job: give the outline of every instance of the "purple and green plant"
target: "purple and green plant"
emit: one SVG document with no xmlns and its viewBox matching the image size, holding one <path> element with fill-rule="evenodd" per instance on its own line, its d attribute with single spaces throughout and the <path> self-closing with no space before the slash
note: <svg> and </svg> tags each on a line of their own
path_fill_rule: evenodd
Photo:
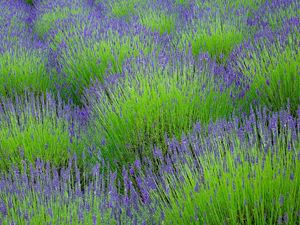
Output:
<svg viewBox="0 0 300 225">
<path fill-rule="evenodd" d="M 133 0 L 129 1 L 123 0 L 115 0 L 113 1 L 108 1 L 107 4 L 111 14 L 113 17 L 122 18 L 129 17 L 133 16 L 137 14 L 137 6 L 143 1 L 139 0 Z"/>
<path fill-rule="evenodd" d="M 25 2 L 21 1 L 11 1 L 1 0 L 0 3 L 1 12 L 0 15 L 0 37 L 1 45 L 0 43 L 1 48 L 7 46 L 18 44 L 26 39 L 32 39 L 32 35 L 29 31 L 28 19 L 30 19 L 30 8 Z"/>
<path fill-rule="evenodd" d="M 195 0 L 195 5 L 200 9 L 206 10 L 208 8 L 213 11 L 214 10 L 218 11 L 223 14 L 231 13 L 233 11 L 241 9 L 247 9 L 256 10 L 267 0 L 232 0 L 228 1 L 218 0 Z"/>
<path fill-rule="evenodd" d="M 83 10 L 82 8 L 75 9 L 65 8 L 59 8 L 57 9 L 52 11 L 44 14 L 38 18 L 36 23 L 35 26 L 35 30 L 37 34 L 38 34 L 40 38 L 44 37 L 44 36 L 51 28 L 55 22 L 56 21 L 68 18 L 69 16 L 74 15 L 80 14 L 84 11 Z"/>
<path fill-rule="evenodd" d="M 300 191 L 299 179 L 300 165 L 300 154 L 299 150 L 300 136 L 299 123 L 300 107 L 296 118 L 287 111 L 268 113 L 264 110 L 259 110 L 246 117 L 234 117 L 229 120 L 219 120 L 215 123 L 211 123 L 208 127 L 196 123 L 193 129 L 187 136 L 183 135 L 180 141 L 174 138 L 169 140 L 167 154 L 164 158 L 161 151 L 157 148 L 152 149 L 155 158 L 161 162 L 158 174 L 153 171 L 152 159 L 146 162 L 146 171 L 142 171 L 141 163 L 138 159 L 127 169 L 123 168 L 121 173 L 123 180 L 117 181 L 119 171 L 113 172 L 108 169 L 107 173 L 101 169 L 109 165 L 104 161 L 96 164 L 92 170 L 81 173 L 78 167 L 78 159 L 71 157 L 67 167 L 63 167 L 58 170 L 50 165 L 39 160 L 30 165 L 23 163 L 25 168 L 29 167 L 29 173 L 15 169 L 5 174 L 1 174 L 0 185 L 0 218 L 3 224 L 20 223 L 40 223 L 93 224 L 134 224 L 197 224 L 201 223 L 214 224 L 228 223 L 233 224 L 297 224 L 300 218 L 300 204 L 298 200 Z M 93 179 L 82 188 L 80 183 L 87 174 L 91 172 Z M 137 179 L 137 187 L 130 181 L 133 176 Z M 123 192 L 119 188 L 122 181 Z"/>
<path fill-rule="evenodd" d="M 67 19 L 79 17 L 87 14 L 90 12 L 90 8 L 86 1 L 70 0 L 55 1 L 51 2 L 43 0 L 35 4 L 35 7 L 37 11 L 37 15 L 35 21 L 34 30 L 40 39 L 44 39 L 51 29 L 56 29 L 57 23 L 62 22 Z"/>
<path fill-rule="evenodd" d="M 116 172 L 109 171 L 107 174 L 103 172 L 101 167 L 107 167 L 106 163 L 98 164 L 91 171 L 93 180 L 82 188 L 81 183 L 85 176 L 78 167 L 78 161 L 75 156 L 70 158 L 68 166 L 58 169 L 38 159 L 34 164 L 29 164 L 23 163 L 24 168 L 30 168 L 28 173 L 15 169 L 1 178 L 0 182 L 1 186 L 0 195 L 0 219 L 3 224 L 9 224 L 13 223 L 22 224 L 26 223 L 41 224 L 47 223 L 54 224 L 121 224 L 144 224 L 150 222 L 151 210 L 152 204 L 145 205 L 136 188 L 131 184 L 129 184 L 129 171 L 124 169 L 122 173 L 126 184 L 126 194 L 120 194 L 119 191 Z"/>
<path fill-rule="evenodd" d="M 122 73 L 122 69 L 123 65 L 128 58 L 134 58 L 140 55 L 148 55 L 156 49 L 159 49 L 159 45 L 155 46 L 156 41 L 149 38 L 145 38 L 141 35 L 121 35 L 118 33 L 111 30 L 106 32 L 106 36 L 102 35 L 97 39 L 93 37 L 89 38 L 85 37 L 83 32 L 71 37 L 62 36 L 63 41 L 64 39 L 65 48 L 61 50 L 58 59 L 59 65 L 60 63 L 62 77 L 61 82 L 66 84 L 69 90 L 65 89 L 61 91 L 66 92 L 66 96 L 72 98 L 77 103 L 81 103 L 81 97 L 85 88 L 89 88 L 93 81 L 98 81 L 103 82 L 105 78 L 109 77 L 109 76 Z"/>
<path fill-rule="evenodd" d="M 0 167 L 2 171 L 9 170 L 14 166 L 20 168 L 22 160 L 28 163 L 34 163 L 38 157 L 44 161 L 48 161 L 53 165 L 57 167 L 62 166 L 69 160 L 69 156 L 75 153 L 80 156 L 83 149 L 83 145 L 76 132 L 78 129 L 78 124 L 72 117 L 72 112 L 68 106 L 64 106 L 61 102 L 57 105 L 56 100 L 49 95 L 46 96 L 36 97 L 32 94 L 25 94 L 25 98 L 16 96 L 13 101 L 5 99 L 1 101 L 0 127 L 0 154 L 1 160 Z"/>
<path fill-rule="evenodd" d="M 175 32 L 176 28 L 177 19 L 176 14 L 172 14 L 158 9 L 148 9 L 145 11 L 144 9 L 141 13 L 140 11 L 139 19 L 140 23 L 151 30 L 153 32 L 158 32 L 160 35 L 165 34 L 170 34 L 174 32 Z"/>
<path fill-rule="evenodd" d="M 22 95 L 25 91 L 34 92 L 38 94 L 46 93 L 48 91 L 52 90 L 54 85 L 54 77 L 51 77 L 47 69 L 47 56 L 44 49 L 36 48 L 31 48 L 20 46 L 15 46 L 8 49 L 1 53 L 0 58 L 0 95 L 3 96 L 13 97 L 15 94 Z"/>
<path fill-rule="evenodd" d="M 188 29 L 181 32 L 179 39 L 179 49 L 183 50 L 187 52 L 190 47 L 194 56 L 198 58 L 199 54 L 208 53 L 211 58 L 216 60 L 219 63 L 225 63 L 233 49 L 238 45 L 242 43 L 248 36 L 245 31 L 241 24 L 235 24 L 231 22 L 225 21 L 218 17 L 211 20 L 204 22 L 194 22 Z"/>
<path fill-rule="evenodd" d="M 300 112 L 299 1 L 295 0 L 166 0 L 143 1 L 139 0 L 0 0 L 0 224 L 248 224 L 298 224 L 300 220 L 300 178 Z M 253 112 L 252 105 L 266 108 Z M 58 92 L 64 98 L 55 97 Z"/>
<path fill-rule="evenodd" d="M 300 161 L 299 157 L 300 137 L 298 132 L 295 140 L 289 145 L 285 145 L 286 133 L 286 128 L 279 128 L 277 133 L 269 131 L 271 134 L 269 138 L 276 139 L 275 144 L 268 146 L 260 146 L 258 137 L 253 134 L 245 134 L 245 136 L 252 135 L 256 138 L 256 142 L 252 147 L 243 145 L 235 133 L 231 135 L 229 140 L 215 140 L 215 145 L 214 149 L 205 149 L 202 145 L 195 146 L 202 149 L 197 158 L 191 157 L 186 157 L 184 163 L 180 162 L 175 165 L 177 173 L 168 173 L 166 171 L 163 179 L 168 181 L 170 185 L 167 199 L 162 199 L 160 206 L 164 214 L 164 222 L 161 224 L 186 224 L 189 220 L 188 224 L 281 224 L 297 224 L 300 219 L 300 204 L 297 200 L 300 193 L 300 180 L 298 175 L 300 172 Z M 152 194 L 160 199 L 159 193 L 156 189 Z M 165 189 L 159 184 L 161 191 L 166 193 Z M 253 132 L 261 133 L 258 130 Z"/>
<path fill-rule="evenodd" d="M 296 18 L 299 20 L 300 11 L 299 10 L 300 5 L 299 1 L 295 0 L 285 1 L 275 0 L 277 1 L 272 1 L 270 2 L 268 1 L 261 5 L 261 7 L 256 10 L 257 11 L 252 12 L 248 19 L 249 25 L 254 26 L 256 26 L 260 28 L 263 28 L 267 26 L 271 27 L 273 31 L 275 31 L 284 27 L 286 22 L 291 19 Z"/>
<path fill-rule="evenodd" d="M 188 132 L 196 121 L 207 123 L 211 120 L 215 120 L 221 117 L 229 116 L 233 111 L 233 107 L 230 96 L 230 89 L 221 90 L 216 84 L 216 80 L 209 71 L 203 71 L 196 69 L 190 64 L 178 68 L 170 64 L 161 69 L 157 66 L 151 68 L 133 70 L 135 74 L 130 74 L 126 73 L 125 77 L 120 78 L 116 83 L 109 88 L 104 89 L 101 87 L 96 88 L 97 99 L 86 96 L 89 101 L 93 111 L 90 126 L 90 133 L 87 138 L 90 146 L 96 146 L 100 151 L 102 157 L 109 161 L 111 166 L 120 168 L 124 165 L 131 163 L 137 158 L 142 161 L 146 157 L 151 156 L 151 147 L 154 145 L 165 147 L 165 136 L 173 136 L 180 137 L 183 132 Z"/>
<path fill-rule="evenodd" d="M 234 224 L 297 224 L 300 219 L 300 204 L 297 200 L 300 193 L 299 179 L 297 175 L 300 171 L 300 134 L 299 125 L 300 107 L 296 117 L 292 116 L 288 110 L 272 113 L 265 109 L 252 111 L 249 116 L 234 117 L 230 120 L 220 120 L 206 127 L 196 124 L 193 131 L 189 135 L 181 137 L 181 141 L 174 139 L 169 141 L 168 158 L 162 158 L 160 149 L 156 149 L 156 158 L 163 162 L 159 173 L 156 177 L 156 189 L 149 191 L 152 202 L 157 200 L 160 210 L 157 210 L 157 217 L 161 224 L 221 224 L 225 223 Z M 148 170 L 147 174 L 151 174 Z"/>
<path fill-rule="evenodd" d="M 250 105 L 244 102 L 245 101 L 252 103 L 255 101 L 263 105 L 267 106 L 270 110 L 277 111 L 289 105 L 291 111 L 295 114 L 300 103 L 300 75 L 300 69 L 299 40 L 300 34 L 297 28 L 291 28 L 290 33 L 283 30 L 284 34 L 273 35 L 269 38 L 263 38 L 252 44 L 252 46 L 244 49 L 246 53 L 244 57 L 237 58 L 237 70 L 241 72 L 246 78 L 244 82 L 249 89 L 246 93 L 246 98 L 241 102 Z"/>
<path fill-rule="evenodd" d="M 280 4 L 276 8 L 276 3 L 274 3 L 275 6 L 271 7 L 270 8 L 270 9 L 265 11 L 264 14 L 265 12 L 268 22 L 268 23 L 273 30 L 279 29 L 286 24 L 284 23 L 289 20 L 294 18 L 299 20 L 300 18 L 300 4 L 299 2 L 294 0 L 295 1 L 291 1 L 287 4 Z"/>
</svg>

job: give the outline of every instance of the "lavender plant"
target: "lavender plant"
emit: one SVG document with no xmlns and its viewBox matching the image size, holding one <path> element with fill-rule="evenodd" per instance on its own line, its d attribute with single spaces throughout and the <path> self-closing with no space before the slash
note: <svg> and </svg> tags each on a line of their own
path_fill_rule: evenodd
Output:
<svg viewBox="0 0 300 225">
<path fill-rule="evenodd" d="M 289 104 L 293 113 L 296 113 L 300 98 L 299 91 L 300 85 L 299 66 L 300 60 L 298 46 L 299 37 L 299 32 L 296 28 L 291 28 L 291 33 L 286 33 L 285 29 L 283 34 L 279 34 L 277 39 L 275 35 L 275 40 L 272 40 L 274 36 L 271 36 L 271 39 L 267 38 L 263 38 L 252 50 L 248 50 L 246 55 L 238 60 L 238 70 L 242 72 L 248 79 L 244 82 L 249 86 L 249 90 L 246 93 L 246 99 L 250 102 L 256 101 L 266 106 L 271 110 L 277 111 Z"/>
<path fill-rule="evenodd" d="M 225 63 L 229 55 L 235 46 L 239 45 L 244 39 L 248 35 L 245 35 L 245 31 L 241 28 L 231 23 L 225 22 L 218 17 L 212 21 L 207 21 L 207 23 L 195 24 L 189 29 L 191 30 L 183 31 L 179 40 L 179 49 L 184 49 L 182 50 L 188 51 L 190 46 L 194 56 L 198 57 L 200 53 L 208 53 L 211 58 L 215 58 L 218 63 Z"/>
<path fill-rule="evenodd" d="M 30 49 L 25 47 L 20 46 L 18 47 L 12 47 L 4 51 L 0 56 L 0 94 L 3 96 L 7 96 L 11 97 L 16 94 L 22 94 L 26 91 L 34 92 L 39 94 L 48 92 L 53 88 L 54 84 L 54 79 L 51 78 L 46 66 L 47 62 L 47 57 L 43 49 L 33 48 Z"/>
<path fill-rule="evenodd" d="M 299 179 L 295 178 L 295 174 L 299 174 L 299 159 L 294 166 L 292 158 L 296 153 L 291 151 L 285 155 L 285 149 L 279 148 L 280 153 L 274 156 L 267 150 L 269 153 L 262 154 L 261 150 L 256 148 L 248 149 L 246 153 L 240 153 L 246 151 L 241 149 L 237 148 L 235 154 L 230 153 L 229 149 L 225 149 L 229 152 L 226 159 L 219 159 L 212 155 L 201 158 L 202 173 L 192 171 L 187 164 L 181 167 L 184 172 L 183 176 L 186 183 L 178 185 L 168 201 L 171 206 L 167 208 L 163 205 L 166 224 L 172 224 L 176 222 L 183 224 L 187 221 L 191 224 L 205 223 L 212 224 L 220 224 L 224 223 L 235 224 L 275 224 L 281 221 L 285 224 L 296 224 L 299 219 L 299 205 L 295 199 L 299 197 Z M 248 155 L 258 160 L 255 164 L 245 160 Z M 241 157 L 240 165 L 236 165 L 236 157 Z M 285 171 L 286 175 L 281 173 L 275 176 L 278 170 Z M 222 172 L 224 163 L 229 168 Z M 205 183 L 200 183 L 199 178 L 205 179 Z M 283 156 L 286 160 L 283 164 L 282 159 Z"/>
<path fill-rule="evenodd" d="M 288 20 L 298 18 L 299 21 L 299 2 L 294 0 L 288 1 L 276 1 L 278 0 L 270 2 L 265 2 L 261 7 L 254 12 L 252 14 L 248 19 L 250 25 L 255 26 L 263 27 L 270 26 L 274 31 L 278 29 L 280 29 L 285 26 L 285 24 Z"/>
<path fill-rule="evenodd" d="M 229 0 L 155 0 L 151 1 L 97 0 L 0 0 L 0 224 L 203 224 L 298 224 L 300 220 L 300 204 L 298 200 L 300 191 L 299 167 L 300 153 L 300 106 L 299 2 L 295 0 Z M 266 106 L 263 110 L 253 110 L 251 106 Z M 55 95 L 61 93 L 63 100 Z M 238 117 L 231 115 L 238 112 Z"/>
<path fill-rule="evenodd" d="M 56 20 L 59 20 L 68 18 L 68 16 L 82 13 L 82 9 L 81 8 L 77 9 L 61 8 L 60 8 L 56 10 L 48 13 L 42 14 L 44 15 L 40 17 L 36 23 L 35 28 L 36 31 L 38 35 L 42 38 L 50 29 Z"/>
<path fill-rule="evenodd" d="M 160 36 L 161 35 L 165 33 L 169 34 L 175 31 L 176 25 L 176 15 L 171 14 L 157 9 L 151 9 L 146 12 L 143 11 L 140 16 L 140 20 L 139 18 L 140 23 L 154 32 L 154 31 L 159 32 Z"/>
<path fill-rule="evenodd" d="M 264 0 L 233 0 L 229 1 L 215 0 L 196 0 L 195 3 L 200 9 L 210 8 L 212 10 L 217 10 L 223 13 L 224 14 L 226 14 L 232 11 L 233 10 L 237 10 L 242 8 L 247 9 L 247 8 L 250 9 L 256 10 L 266 1 Z"/>
<path fill-rule="evenodd" d="M 22 1 L 7 1 L 1 0 L 0 3 L 1 10 L 0 19 L 0 32 L 1 48 L 9 46 L 18 44 L 26 39 L 31 39 L 32 37 L 29 31 L 29 26 L 27 21 L 30 17 L 30 7 Z"/>
<path fill-rule="evenodd" d="M 135 15 L 137 13 L 136 10 L 137 5 L 142 1 L 138 0 L 126 1 L 124 0 L 118 0 L 114 1 L 108 1 L 109 8 L 113 17 L 122 18 Z"/>
<path fill-rule="evenodd" d="M 85 174 L 81 174 L 77 166 L 77 162 L 76 157 L 70 159 L 67 167 L 63 168 L 59 171 L 48 163 L 39 160 L 33 165 L 28 165 L 24 164 L 24 167 L 30 167 L 30 174 L 22 172 L 16 169 L 6 176 L 1 178 L 1 189 L 0 193 L 1 199 L 0 220 L 5 224 L 16 223 L 20 224 L 27 223 L 41 224 L 45 223 L 56 224 L 121 224 L 145 224 L 150 221 L 149 214 L 151 208 L 143 204 L 137 192 L 133 186 L 129 184 L 127 189 L 128 193 L 124 195 L 119 194 L 116 179 L 116 173 L 104 174 L 100 172 L 100 166 L 98 163 L 93 170 L 93 181 L 85 186 L 84 190 L 81 190 L 80 185 L 81 179 Z M 124 182 L 128 183 L 128 171 L 123 170 Z"/>
<path fill-rule="evenodd" d="M 169 164 L 164 171 L 159 174 L 163 181 L 156 190 L 152 192 L 152 198 L 161 199 L 160 208 L 157 212 L 159 218 L 163 220 L 161 224 L 242 224 L 297 224 L 300 219 L 300 205 L 297 200 L 300 192 L 298 175 L 300 171 L 299 144 L 299 119 L 292 117 L 287 111 L 268 115 L 260 112 L 257 116 L 253 114 L 240 125 L 234 128 L 237 123 L 221 122 L 211 127 L 208 139 L 198 135 L 203 132 L 196 129 L 193 135 L 183 139 L 181 143 L 175 141 L 171 142 L 173 150 Z M 164 193 L 168 198 L 161 198 L 160 193 Z M 182 158 L 182 153 L 189 156 Z M 259 141 L 260 134 L 263 140 Z"/>
<path fill-rule="evenodd" d="M 78 16 L 81 14 L 85 14 L 89 13 L 89 7 L 85 1 L 72 0 L 56 1 L 51 2 L 44 0 L 40 1 L 36 4 L 37 12 L 37 16 L 34 29 L 38 36 L 43 39 L 48 32 L 52 29 L 55 29 L 56 23 L 64 20 L 70 18 Z"/>
<path fill-rule="evenodd" d="M 299 21 L 300 17 L 299 18 L 300 13 L 299 4 L 297 8 L 296 5 L 292 5 L 286 8 L 280 8 L 271 14 L 269 15 L 268 22 L 270 26 L 273 30 L 279 29 L 289 20 L 294 20 Z M 298 22 L 297 22 L 298 24 L 300 23 Z"/>
<path fill-rule="evenodd" d="M 111 30 L 107 32 L 106 36 L 102 35 L 97 39 L 92 34 L 90 38 L 85 37 L 83 33 L 79 33 L 70 38 L 63 36 L 63 38 L 65 45 L 65 49 L 62 49 L 58 57 L 58 61 L 61 68 L 61 74 L 64 75 L 60 81 L 69 87 L 69 91 L 65 88 L 63 90 L 69 98 L 71 97 L 77 104 L 81 102 L 81 95 L 83 94 L 84 88 L 88 88 L 93 81 L 98 81 L 103 82 L 105 78 L 111 75 L 122 73 L 122 67 L 127 58 L 136 57 L 140 54 L 149 55 L 155 48 L 159 49 L 159 46 L 154 47 L 155 41 L 148 38 L 145 38 L 140 35 L 130 36 L 120 34 Z"/>
<path fill-rule="evenodd" d="M 5 224 L 14 223 L 38 223 L 97 224 L 101 223 L 108 224 L 146 224 L 185 224 L 214 223 L 247 224 L 274 224 L 278 223 L 295 224 L 299 221 L 300 204 L 297 200 L 299 193 L 299 145 L 300 137 L 299 122 L 300 110 L 297 117 L 293 117 L 286 111 L 281 111 L 277 113 L 267 113 L 263 109 L 241 119 L 233 117 L 229 120 L 219 120 L 204 127 L 197 123 L 190 134 L 182 137 L 180 141 L 173 139 L 168 143 L 168 155 L 162 158 L 158 148 L 154 149 L 155 157 L 162 163 L 158 174 L 154 173 L 151 160 L 146 161 L 147 171 L 141 172 L 141 162 L 137 159 L 128 171 L 125 167 L 122 171 L 123 184 L 125 188 L 123 193 L 118 192 L 120 185 L 117 181 L 118 172 L 105 174 L 101 168 L 107 166 L 106 161 L 96 165 L 92 170 L 93 180 L 80 189 L 81 178 L 87 173 L 81 173 L 77 166 L 78 160 L 72 157 L 67 166 L 59 171 L 48 163 L 38 160 L 35 165 L 30 165 L 30 174 L 21 172 L 17 169 L 2 176 L 0 181 L 1 189 L 0 219 Z M 130 179 L 132 175 L 136 177 L 138 188 L 134 186 Z"/>
<path fill-rule="evenodd" d="M 80 152 L 83 147 L 76 135 L 75 131 L 77 128 L 76 122 L 72 118 L 72 113 L 68 112 L 68 108 L 61 105 L 56 105 L 55 100 L 48 95 L 45 100 L 43 96 L 40 98 L 27 94 L 25 99 L 21 97 L 15 97 L 14 102 L 6 100 L 1 100 L 2 105 L 0 119 L 1 126 L 0 133 L 0 150 L 1 162 L 0 166 L 1 170 L 10 170 L 13 164 L 20 169 L 22 159 L 29 163 L 34 163 L 37 158 L 50 162 L 57 167 L 65 164 L 68 160 L 69 156 L 75 153 L 81 156 Z"/>
<path fill-rule="evenodd" d="M 102 157 L 109 161 L 112 166 L 120 168 L 128 163 L 132 162 L 137 158 L 142 161 L 146 157 L 151 155 L 151 145 L 166 146 L 165 139 L 165 135 L 179 137 L 182 133 L 187 131 L 192 128 L 192 124 L 198 121 L 206 123 L 217 118 L 228 116 L 233 110 L 229 93 L 229 89 L 221 92 L 208 72 L 197 70 L 193 73 L 194 67 L 188 64 L 179 69 L 170 64 L 163 68 L 154 67 L 154 71 L 148 69 L 140 70 L 134 75 L 127 74 L 125 77 L 110 88 L 106 89 L 96 88 L 96 92 L 99 97 L 95 99 L 87 96 L 94 112 L 91 121 L 89 143 L 99 149 Z"/>
</svg>

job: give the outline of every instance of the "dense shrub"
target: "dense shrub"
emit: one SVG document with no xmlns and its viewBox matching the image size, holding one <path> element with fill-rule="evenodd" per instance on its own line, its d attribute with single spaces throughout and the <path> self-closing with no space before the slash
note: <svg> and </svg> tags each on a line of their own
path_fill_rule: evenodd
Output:
<svg viewBox="0 0 300 225">
<path fill-rule="evenodd" d="M 251 48 L 249 45 L 245 56 L 237 60 L 238 69 L 241 73 L 246 76 L 245 86 L 249 85 L 249 89 L 246 93 L 247 105 L 254 101 L 266 106 L 271 110 L 277 111 L 285 107 L 289 104 L 291 110 L 295 114 L 300 101 L 300 95 L 299 91 L 300 85 L 300 78 L 299 74 L 300 70 L 299 66 L 300 60 L 298 47 L 299 35 L 299 30 L 292 29 L 290 33 L 282 34 L 277 38 L 271 35 L 272 39 L 264 38 L 256 43 Z"/>
<path fill-rule="evenodd" d="M 31 49 L 19 46 L 5 50 L 0 56 L 0 80 L 1 84 L 0 89 L 0 94 L 3 96 L 7 96 L 11 97 L 16 94 L 21 94 L 27 91 L 33 92 L 41 94 L 51 90 L 54 86 L 54 78 L 51 77 L 47 70 L 47 57 L 45 53 L 42 49 Z"/>
<path fill-rule="evenodd" d="M 300 224 L 300 178 L 300 97 L 299 18 L 300 2 L 296 0 L 129 0 L 0 0 L 0 224 L 135 224 L 237 224 Z"/>
<path fill-rule="evenodd" d="M 118 172 L 112 172 L 104 173 L 102 169 L 108 165 L 104 161 L 97 163 L 91 172 L 93 179 L 81 189 L 80 183 L 85 174 L 78 170 L 78 159 L 71 157 L 67 167 L 63 167 L 59 171 L 48 163 L 37 161 L 35 165 L 31 165 L 29 174 L 17 170 L 12 171 L 1 178 L 0 200 L 0 218 L 5 225 L 13 221 L 18 223 L 33 222 L 37 223 L 46 222 L 74 224 L 82 223 L 87 224 L 135 224 L 180 224 L 188 222 L 190 224 L 208 223 L 253 224 L 277 223 L 296 224 L 300 217 L 299 192 L 299 148 L 300 134 L 299 117 L 293 117 L 286 111 L 271 114 L 263 110 L 251 114 L 247 117 L 220 120 L 205 127 L 197 123 L 190 134 L 182 137 L 180 141 L 175 139 L 169 140 L 167 156 L 163 158 L 158 148 L 153 149 L 154 157 L 162 163 L 158 174 L 153 173 L 153 164 L 149 161 L 145 162 L 146 171 L 142 171 L 141 162 L 137 159 L 128 170 L 124 168 L 121 173 L 122 181 L 117 181 Z M 124 185 L 123 195 L 119 193 L 120 182 Z M 130 181 L 133 176 L 137 179 L 137 187 Z"/>
<path fill-rule="evenodd" d="M 37 13 L 36 20 L 34 28 L 35 33 L 40 37 L 38 38 L 44 39 L 48 35 L 50 30 L 56 28 L 58 23 L 62 22 L 64 20 L 71 18 L 75 18 L 83 14 L 89 14 L 90 10 L 89 6 L 86 1 L 77 1 L 79 0 L 73 1 L 66 0 L 58 1 L 54 1 L 50 2 L 45 0 L 40 0 L 35 5 L 36 10 L 37 8 Z"/>
<path fill-rule="evenodd" d="M 169 65 L 165 69 L 141 70 L 133 77 L 128 74 L 113 87 L 106 89 L 98 88 L 96 92 L 100 97 L 95 101 L 91 98 L 92 111 L 94 116 L 90 122 L 92 140 L 89 142 L 99 148 L 103 157 L 114 165 L 123 165 L 134 161 L 136 157 L 142 161 L 144 157 L 151 155 L 151 145 L 166 146 L 165 139 L 165 135 L 180 137 L 183 132 L 188 132 L 196 121 L 206 123 L 221 117 L 225 117 L 232 113 L 233 109 L 229 94 L 229 90 L 220 91 L 214 83 L 214 79 L 208 71 L 202 72 L 198 70 L 193 72 L 194 68 L 189 64 L 179 70 Z"/>
<path fill-rule="evenodd" d="M 188 29 L 183 31 L 179 40 L 179 48 L 188 51 L 190 47 L 193 54 L 196 58 L 203 53 L 208 53 L 210 57 L 214 59 L 219 63 L 225 63 L 227 60 L 229 55 L 236 46 L 242 43 L 242 42 L 247 36 L 241 24 L 235 25 L 231 23 L 225 22 L 219 18 L 215 18 L 215 19 L 206 23 L 200 23 L 198 22 L 192 26 Z"/>
<path fill-rule="evenodd" d="M 160 35 L 165 34 L 163 33 L 169 34 L 175 31 L 176 25 L 176 16 L 166 12 L 162 11 L 153 10 L 149 9 L 151 10 L 144 11 L 140 13 L 140 23 L 148 28 L 152 31 L 159 32 Z"/>
<path fill-rule="evenodd" d="M 92 36 L 91 38 L 85 38 L 84 33 L 78 33 L 73 36 L 63 37 L 65 48 L 60 50 L 61 53 L 59 54 L 58 59 L 60 66 L 62 75 L 60 81 L 62 84 L 66 84 L 68 88 L 64 88 L 65 95 L 70 98 L 74 99 L 75 103 L 80 103 L 84 89 L 89 87 L 95 81 L 103 82 L 105 78 L 113 75 L 122 73 L 122 68 L 127 58 L 137 57 L 141 54 L 146 55 L 150 54 L 154 49 L 154 47 L 150 40 L 144 40 L 142 36 L 138 35 L 134 36 L 121 35 L 116 32 L 110 31 L 112 32 L 107 32 L 106 36 L 98 37 L 98 39 Z M 159 50 L 159 45 L 155 47 Z"/>
<path fill-rule="evenodd" d="M 39 98 L 32 95 L 26 95 L 26 98 L 18 97 L 12 102 L 5 100 L 1 102 L 3 106 L 0 118 L 0 140 L 1 170 L 7 170 L 11 169 L 13 164 L 20 168 L 24 159 L 28 163 L 34 163 L 38 158 L 44 161 L 48 161 L 55 166 L 63 166 L 68 160 L 70 155 L 76 153 L 81 156 L 80 152 L 83 150 L 79 140 L 75 137 L 75 132 L 77 128 L 76 122 L 72 118 L 72 113 L 61 105 L 56 105 L 55 100 L 48 96 Z"/>
</svg>

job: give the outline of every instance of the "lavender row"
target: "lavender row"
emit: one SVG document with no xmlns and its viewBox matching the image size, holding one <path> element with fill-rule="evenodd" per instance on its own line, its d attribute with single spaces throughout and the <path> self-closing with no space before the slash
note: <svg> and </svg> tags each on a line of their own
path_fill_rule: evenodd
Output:
<svg viewBox="0 0 300 225">
<path fill-rule="evenodd" d="M 17 168 L 10 173 L 2 174 L 1 183 L 1 220 L 3 224 L 55 224 L 59 223 L 72 224 L 169 224 L 176 221 L 180 224 L 214 223 L 245 224 L 272 224 L 276 223 L 295 224 L 299 221 L 300 206 L 297 200 L 299 196 L 299 167 L 300 156 L 299 145 L 300 109 L 297 117 L 293 117 L 288 111 L 281 111 L 277 113 L 269 113 L 265 110 L 258 110 L 241 119 L 221 120 L 206 127 L 196 123 L 193 131 L 179 139 L 168 139 L 168 150 L 165 156 L 159 148 L 154 147 L 153 152 L 154 161 L 149 158 L 144 160 L 148 162 L 142 166 L 140 160 L 136 160 L 127 170 L 124 166 L 122 173 L 108 169 L 102 169 L 110 166 L 105 162 L 97 163 L 91 171 L 80 172 L 78 165 L 79 161 L 76 156 L 72 157 L 67 166 L 58 169 L 38 159 L 35 164 L 24 165 L 23 173 Z M 84 186 L 81 182 L 86 178 L 88 174 L 92 174 L 92 179 Z"/>
</svg>

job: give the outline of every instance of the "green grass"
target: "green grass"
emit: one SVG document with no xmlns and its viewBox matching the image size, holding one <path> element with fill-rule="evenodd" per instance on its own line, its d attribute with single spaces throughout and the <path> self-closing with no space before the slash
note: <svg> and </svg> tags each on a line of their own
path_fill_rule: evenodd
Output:
<svg viewBox="0 0 300 225">
<path fill-rule="evenodd" d="M 38 93 L 44 93 L 48 90 L 51 90 L 53 86 L 53 80 L 50 76 L 46 68 L 47 59 L 46 56 L 42 50 L 33 50 L 22 48 L 23 47 L 17 48 L 17 47 L 6 51 L 0 55 L 0 95 L 10 97 L 16 94 L 22 94 L 26 91 Z"/>
<path fill-rule="evenodd" d="M 197 158 L 198 163 L 201 165 L 202 173 L 200 169 L 192 169 L 189 165 L 195 163 L 194 159 L 188 160 L 186 164 L 177 165 L 178 171 L 177 177 L 173 175 L 165 175 L 170 185 L 170 192 L 169 197 L 161 202 L 161 207 L 164 212 L 165 218 L 162 224 L 186 224 L 189 220 L 188 224 L 229 224 L 233 225 L 244 224 L 250 225 L 255 224 L 279 224 L 281 220 L 283 224 L 297 224 L 299 220 L 300 205 L 299 201 L 300 185 L 300 180 L 298 175 L 300 172 L 300 163 L 299 159 L 295 159 L 299 146 L 299 142 L 292 150 L 288 151 L 286 145 L 278 144 L 275 147 L 264 150 L 256 146 L 252 147 L 244 147 L 240 145 L 238 140 L 231 136 L 230 141 L 235 144 L 234 150 L 230 149 L 228 143 L 223 149 L 221 141 L 213 151 L 217 153 L 206 152 Z M 256 163 L 251 163 L 249 158 L 256 159 Z M 288 221 L 284 221 L 284 217 L 288 218 Z M 177 181 L 180 176 L 182 181 Z M 153 195 L 158 195 L 156 190 Z M 240 161 L 236 160 L 240 157 Z"/>
<path fill-rule="evenodd" d="M 151 157 L 152 153 L 151 149 L 152 145 L 162 146 L 165 150 L 166 145 L 164 135 L 181 137 L 182 132 L 186 132 L 190 130 L 195 122 L 198 121 L 205 123 L 218 118 L 228 116 L 233 110 L 228 90 L 221 93 L 219 90 L 215 90 L 213 82 L 209 75 L 203 72 L 194 72 L 191 66 L 186 66 L 182 71 L 171 69 L 143 72 L 138 72 L 134 78 L 126 77 L 115 87 L 108 89 L 106 93 L 100 90 L 101 98 L 96 101 L 91 103 L 93 108 L 94 113 L 90 123 L 90 136 L 89 145 L 93 144 L 99 148 L 103 157 L 110 162 L 113 168 L 131 163 L 137 158 L 143 161 L 144 157 Z M 101 145 L 103 138 L 105 141 L 105 145 Z"/>
<path fill-rule="evenodd" d="M 249 105 L 246 101 L 251 103 L 255 100 L 261 104 L 266 106 L 271 110 L 277 111 L 286 107 L 289 103 L 292 113 L 295 114 L 300 103 L 300 78 L 299 74 L 300 56 L 297 47 L 297 40 L 299 40 L 299 34 L 296 30 L 288 36 L 287 43 L 285 47 L 277 41 L 273 44 L 261 44 L 254 50 L 248 51 L 247 56 L 238 60 L 238 65 L 239 69 L 250 81 L 250 89 L 246 93 L 246 98 L 242 100 L 242 104 Z"/>
</svg>

